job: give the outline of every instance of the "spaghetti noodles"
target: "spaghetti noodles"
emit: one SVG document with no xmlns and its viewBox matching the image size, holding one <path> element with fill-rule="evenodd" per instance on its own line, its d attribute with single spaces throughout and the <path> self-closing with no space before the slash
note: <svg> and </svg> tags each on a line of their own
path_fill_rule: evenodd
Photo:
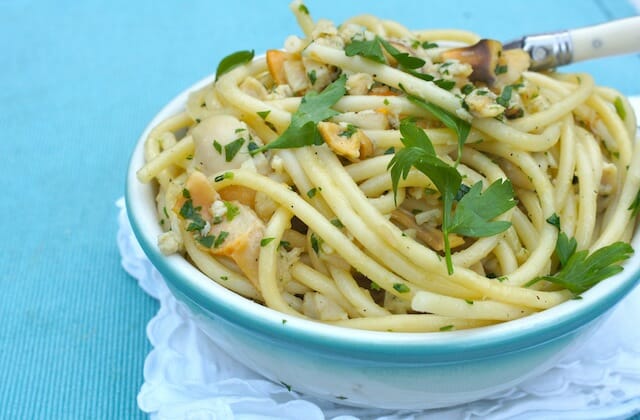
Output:
<svg viewBox="0 0 640 420">
<path fill-rule="evenodd" d="M 281 312 L 348 327 L 393 331 L 433 331 L 470 328 L 516 319 L 559 304 L 623 268 L 619 265 L 632 251 L 627 243 L 634 232 L 640 185 L 640 150 L 635 141 L 636 120 L 625 98 L 613 90 L 597 87 L 587 74 L 536 73 L 528 71 L 528 57 L 521 51 L 503 51 L 500 44 L 463 31 L 410 31 L 398 23 L 359 15 L 337 27 L 325 20 L 313 22 L 305 6 L 295 1 L 291 7 L 305 35 L 286 39 L 284 50 L 272 50 L 257 59 L 247 51 L 228 56 L 218 70 L 215 81 L 190 95 L 185 111 L 160 123 L 148 136 L 145 151 L 146 164 L 137 172 L 141 182 L 157 182 L 158 215 L 165 232 L 158 239 L 164 253 L 184 253 L 203 273 L 231 290 Z"/>
</svg>

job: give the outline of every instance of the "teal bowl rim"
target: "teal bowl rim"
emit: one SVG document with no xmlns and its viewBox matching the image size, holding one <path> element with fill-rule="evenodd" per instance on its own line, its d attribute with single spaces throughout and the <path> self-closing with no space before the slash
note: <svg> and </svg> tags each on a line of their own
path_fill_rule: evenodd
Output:
<svg viewBox="0 0 640 420">
<path fill-rule="evenodd" d="M 163 119 L 183 109 L 189 93 L 214 81 L 214 75 L 205 78 L 179 94 L 160 111 L 144 130 L 130 158 L 125 188 L 126 210 L 135 236 L 147 256 L 171 288 L 178 291 L 197 306 L 248 333 L 263 337 L 267 341 L 326 356 L 357 360 L 361 362 L 426 363 L 449 363 L 497 356 L 539 346 L 577 331 L 612 308 L 640 282 L 640 252 L 636 252 L 625 264 L 625 270 L 615 276 L 603 281 L 581 295 L 582 299 L 570 300 L 554 307 L 523 318 L 495 325 L 467 330 L 426 333 L 378 332 L 339 327 L 299 318 L 278 312 L 238 295 L 207 277 L 180 255 L 164 256 L 157 247 L 157 236 L 161 231 L 155 208 L 155 198 L 152 185 L 139 183 L 135 172 L 142 166 L 144 141 L 152 128 Z M 640 233 L 636 232 L 632 241 L 633 249 L 640 249 Z"/>
</svg>

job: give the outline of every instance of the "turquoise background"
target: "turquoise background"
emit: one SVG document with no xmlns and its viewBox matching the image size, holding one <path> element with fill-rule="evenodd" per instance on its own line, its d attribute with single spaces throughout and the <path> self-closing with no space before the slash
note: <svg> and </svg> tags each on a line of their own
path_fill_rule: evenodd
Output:
<svg viewBox="0 0 640 420">
<path fill-rule="evenodd" d="M 300 33 L 285 1 L 134 1 L 0 1 L 0 169 L 2 174 L 0 271 L 0 418 L 126 418 L 145 417 L 136 406 L 136 395 L 143 381 L 143 360 L 151 348 L 145 337 L 145 326 L 158 307 L 121 268 L 115 240 L 117 226 L 115 200 L 123 194 L 125 172 L 130 153 L 144 127 L 166 102 L 191 84 L 214 71 L 220 58 L 239 49 L 263 50 L 281 47 L 286 35 Z M 509 40 L 525 34 L 598 23 L 636 14 L 628 1 L 457 1 L 307 1 L 312 16 L 340 22 L 353 14 L 370 13 L 399 21 L 412 28 L 449 27 L 467 28 L 490 38 Z M 571 70 L 592 72 L 598 84 L 612 86 L 627 94 L 640 94 L 640 57 L 636 55 L 574 65 Z"/>
</svg>

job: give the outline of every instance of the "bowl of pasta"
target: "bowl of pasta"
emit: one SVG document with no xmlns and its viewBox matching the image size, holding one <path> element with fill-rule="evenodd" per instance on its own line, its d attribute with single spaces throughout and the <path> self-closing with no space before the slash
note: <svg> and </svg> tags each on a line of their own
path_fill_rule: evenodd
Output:
<svg viewBox="0 0 640 420">
<path fill-rule="evenodd" d="M 303 32 L 259 56 L 243 50 L 224 57 L 215 73 L 185 90 L 162 109 L 142 135 L 131 157 L 126 188 L 127 211 L 138 241 L 177 299 L 193 312 L 202 329 L 223 336 L 222 347 L 249 368 L 296 391 L 342 403 L 387 408 L 432 408 L 464 403 L 497 393 L 548 369 L 583 342 L 616 304 L 638 283 L 640 263 L 636 216 L 640 203 L 640 158 L 634 113 L 625 97 L 613 89 L 597 87 L 590 75 L 530 72 L 527 54 L 465 31 L 412 31 L 397 23 L 360 15 L 338 26 L 324 20 L 314 22 L 302 2 L 291 5 Z"/>
</svg>

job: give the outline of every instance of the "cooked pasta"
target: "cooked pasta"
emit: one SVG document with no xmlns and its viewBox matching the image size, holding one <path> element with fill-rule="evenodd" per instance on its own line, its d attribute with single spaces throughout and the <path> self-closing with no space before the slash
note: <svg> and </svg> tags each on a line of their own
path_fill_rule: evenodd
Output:
<svg viewBox="0 0 640 420">
<path fill-rule="evenodd" d="M 502 50 L 501 44 L 464 31 L 412 31 L 397 23 L 370 16 L 357 16 L 337 27 L 327 20 L 313 21 L 305 5 L 296 1 L 291 6 L 304 35 L 288 37 L 283 46 L 255 59 L 250 51 L 237 52 L 221 61 L 215 80 L 190 95 L 183 112 L 160 123 L 146 138 L 145 165 L 137 172 L 141 182 L 156 182 L 158 216 L 164 231 L 157 242 L 165 254 L 182 253 L 208 277 L 233 291 L 283 313 L 342 326 L 387 331 L 441 331 L 478 327 L 520 318 L 562 303 L 623 268 L 619 264 L 628 257 L 639 202 L 640 150 L 635 141 L 636 119 L 625 97 L 611 89 L 598 87 L 588 74 L 536 73 L 528 70 L 529 58 L 522 50 Z"/>
</svg>

